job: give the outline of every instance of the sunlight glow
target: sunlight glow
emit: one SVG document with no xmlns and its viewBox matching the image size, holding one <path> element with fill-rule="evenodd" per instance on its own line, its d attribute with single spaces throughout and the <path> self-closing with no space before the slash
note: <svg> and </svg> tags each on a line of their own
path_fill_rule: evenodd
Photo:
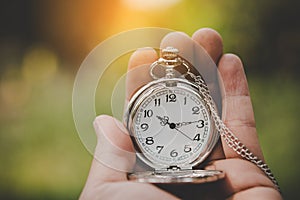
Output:
<svg viewBox="0 0 300 200">
<path fill-rule="evenodd" d="M 132 9 L 139 10 L 147 11 L 148 10 L 159 10 L 168 8 L 173 5 L 181 1 L 179 0 L 122 0 L 123 3 L 128 7 Z"/>
</svg>

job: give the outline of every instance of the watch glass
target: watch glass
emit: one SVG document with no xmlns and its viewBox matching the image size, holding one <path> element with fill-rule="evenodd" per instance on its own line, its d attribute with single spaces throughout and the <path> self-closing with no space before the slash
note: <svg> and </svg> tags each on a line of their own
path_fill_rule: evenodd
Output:
<svg viewBox="0 0 300 200">
<path fill-rule="evenodd" d="M 214 128 L 211 119 L 210 113 L 203 99 L 197 91 L 197 87 L 183 79 L 176 79 L 164 79 L 157 81 L 145 86 L 141 90 L 137 96 L 133 106 L 132 118 L 130 128 L 130 132 L 134 142 L 138 157 L 154 169 L 165 169 L 174 167 L 182 169 L 190 169 L 197 164 L 205 159 L 210 152 L 217 139 L 213 134 Z"/>
</svg>

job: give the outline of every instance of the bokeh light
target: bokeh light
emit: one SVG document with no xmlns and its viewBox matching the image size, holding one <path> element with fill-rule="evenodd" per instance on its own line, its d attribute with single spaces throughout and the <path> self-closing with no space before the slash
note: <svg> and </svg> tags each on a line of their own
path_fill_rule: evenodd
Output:
<svg viewBox="0 0 300 200">
<path fill-rule="evenodd" d="M 58 64 L 58 59 L 55 54 L 48 49 L 44 47 L 39 46 L 35 46 L 28 50 L 24 56 L 22 66 L 22 74 L 25 80 L 34 84 L 45 81 L 45 80 L 49 79 L 54 76 L 57 70 Z"/>
</svg>

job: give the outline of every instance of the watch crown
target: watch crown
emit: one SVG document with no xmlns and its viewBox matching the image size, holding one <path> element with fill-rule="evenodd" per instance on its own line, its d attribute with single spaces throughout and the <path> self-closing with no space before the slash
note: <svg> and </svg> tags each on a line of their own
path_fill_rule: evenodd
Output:
<svg viewBox="0 0 300 200">
<path fill-rule="evenodd" d="M 167 48 L 162 49 L 161 53 L 161 57 L 167 60 L 171 60 L 177 58 L 178 56 L 179 50 L 173 47 L 169 46 L 170 47 L 165 47 Z"/>
</svg>

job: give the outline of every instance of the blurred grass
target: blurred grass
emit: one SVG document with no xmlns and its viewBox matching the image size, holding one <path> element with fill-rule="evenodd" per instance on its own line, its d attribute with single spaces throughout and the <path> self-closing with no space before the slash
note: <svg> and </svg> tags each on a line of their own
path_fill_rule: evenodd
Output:
<svg viewBox="0 0 300 200">
<path fill-rule="evenodd" d="M 300 138 L 299 133 L 300 104 L 299 81 L 288 79 L 289 80 L 284 80 L 281 75 L 275 75 L 265 78 L 249 77 L 249 82 L 255 114 L 258 133 L 263 151 L 267 162 L 278 180 L 282 189 L 283 194 L 286 199 L 297 199 L 300 197 L 297 184 L 299 180 L 297 172 L 300 167 L 300 161 L 298 160 L 299 144 Z"/>
<path fill-rule="evenodd" d="M 19 108 L 6 106 L 6 112 L 1 112 L 0 151 L 0 197 L 7 199 L 76 199 L 81 191 L 88 173 L 91 157 L 84 148 L 75 130 L 72 115 L 71 104 L 72 106 L 71 98 L 73 79 L 68 73 L 60 72 L 47 81 L 43 81 L 34 84 L 31 91 L 27 102 Z"/>
</svg>

